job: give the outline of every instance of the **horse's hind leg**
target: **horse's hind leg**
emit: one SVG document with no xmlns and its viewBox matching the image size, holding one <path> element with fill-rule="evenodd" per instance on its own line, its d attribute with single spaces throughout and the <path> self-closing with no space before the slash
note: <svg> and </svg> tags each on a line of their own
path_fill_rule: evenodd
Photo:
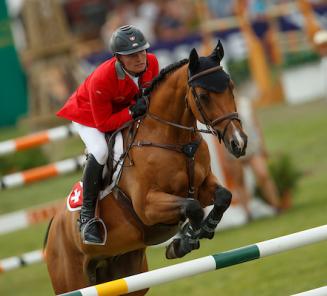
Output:
<svg viewBox="0 0 327 296">
<path fill-rule="evenodd" d="M 60 294 L 85 287 L 88 285 L 87 279 L 81 272 L 83 265 L 83 255 L 74 247 L 72 236 L 68 235 L 66 227 L 69 224 L 64 222 L 64 214 L 60 211 L 54 218 L 48 233 L 48 238 L 45 251 L 46 251 L 46 261 L 49 273 L 54 291 L 56 294 Z"/>
<path fill-rule="evenodd" d="M 98 266 L 95 272 L 96 276 L 96 284 L 98 284 L 118 279 L 148 271 L 147 259 L 146 258 L 145 249 L 140 249 L 124 254 L 99 261 Z M 148 289 L 143 290 L 127 294 L 133 296 L 142 296 L 147 293 Z"/>
</svg>

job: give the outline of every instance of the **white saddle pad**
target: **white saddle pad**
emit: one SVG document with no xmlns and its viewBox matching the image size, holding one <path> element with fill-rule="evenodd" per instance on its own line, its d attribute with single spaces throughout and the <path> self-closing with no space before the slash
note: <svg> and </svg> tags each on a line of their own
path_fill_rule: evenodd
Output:
<svg viewBox="0 0 327 296">
<path fill-rule="evenodd" d="M 114 151 L 114 156 L 113 167 L 117 166 L 115 171 L 114 171 L 111 184 L 106 187 L 103 191 L 101 191 L 99 195 L 100 199 L 102 199 L 106 196 L 111 192 L 114 185 L 118 183 L 121 173 L 122 163 L 123 165 L 123 160 L 120 160 L 120 158 L 123 153 L 123 137 L 121 133 L 122 132 L 118 132 L 115 138 Z M 107 170 L 107 168 L 104 169 Z"/>
</svg>

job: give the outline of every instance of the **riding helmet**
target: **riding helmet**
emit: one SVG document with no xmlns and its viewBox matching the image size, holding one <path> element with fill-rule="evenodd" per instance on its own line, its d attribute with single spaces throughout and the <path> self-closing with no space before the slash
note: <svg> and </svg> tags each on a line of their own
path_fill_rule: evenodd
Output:
<svg viewBox="0 0 327 296">
<path fill-rule="evenodd" d="M 150 46 L 143 34 L 140 30 L 135 27 L 131 25 L 127 25 L 120 27 L 113 32 L 110 42 L 110 46 L 111 50 L 114 55 L 118 54 L 125 55 L 133 54 L 133 53 L 144 50 L 149 48 Z"/>
</svg>

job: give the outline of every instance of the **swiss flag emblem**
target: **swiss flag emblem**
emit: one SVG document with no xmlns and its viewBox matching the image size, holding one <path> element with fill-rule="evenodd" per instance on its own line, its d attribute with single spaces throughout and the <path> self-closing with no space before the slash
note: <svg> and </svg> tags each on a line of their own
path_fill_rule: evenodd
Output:
<svg viewBox="0 0 327 296">
<path fill-rule="evenodd" d="M 71 211 L 75 211 L 80 210 L 81 207 L 83 202 L 83 186 L 82 182 L 78 181 L 80 182 L 76 182 L 67 198 L 67 208 Z"/>
</svg>

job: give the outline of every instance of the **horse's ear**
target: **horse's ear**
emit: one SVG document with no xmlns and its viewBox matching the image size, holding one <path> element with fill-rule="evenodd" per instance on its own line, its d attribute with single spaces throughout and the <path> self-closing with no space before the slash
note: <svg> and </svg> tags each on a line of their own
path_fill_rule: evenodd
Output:
<svg viewBox="0 0 327 296">
<path fill-rule="evenodd" d="M 216 46 L 210 56 L 215 60 L 218 60 L 219 63 L 223 58 L 224 56 L 224 51 L 221 41 L 219 40 Z"/>
<path fill-rule="evenodd" d="M 189 60 L 189 69 L 191 73 L 197 72 L 195 71 L 197 70 L 199 63 L 199 59 L 198 54 L 195 48 L 193 48 L 190 53 Z"/>
</svg>

